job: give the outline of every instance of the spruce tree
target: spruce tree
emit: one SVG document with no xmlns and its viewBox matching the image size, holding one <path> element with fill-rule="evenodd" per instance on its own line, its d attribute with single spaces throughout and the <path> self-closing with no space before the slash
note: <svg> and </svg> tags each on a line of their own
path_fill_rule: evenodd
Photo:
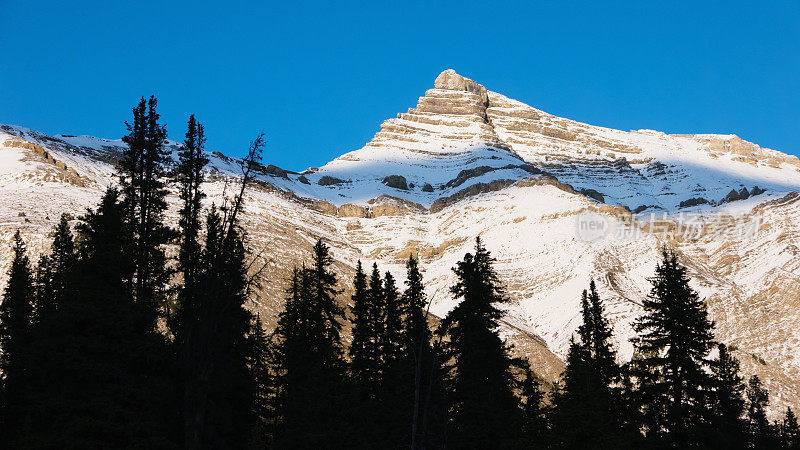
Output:
<svg viewBox="0 0 800 450">
<path fill-rule="evenodd" d="M 638 378 L 639 396 L 647 402 L 640 406 L 644 409 L 647 422 L 643 424 L 649 437 L 679 447 L 699 446 L 707 436 L 712 381 L 707 369 L 710 365 L 709 353 L 713 346 L 713 322 L 709 319 L 704 303 L 690 286 L 685 267 L 681 266 L 675 253 L 664 249 L 662 262 L 657 266 L 655 276 L 650 280 L 653 285 L 649 297 L 643 301 L 644 314 L 635 323 L 634 328 L 639 335 L 633 340 L 636 352 L 642 357 L 631 362 L 632 374 Z"/>
<path fill-rule="evenodd" d="M 427 314 L 426 308 L 428 303 L 424 289 L 423 281 L 417 260 L 412 254 L 406 263 L 407 278 L 405 282 L 406 288 L 401 299 L 402 303 L 403 323 L 403 350 L 410 356 L 421 354 L 430 347 Z"/>
<path fill-rule="evenodd" d="M 747 405 L 747 419 L 750 448 L 769 448 L 774 446 L 773 437 L 773 431 L 766 414 L 766 409 L 769 403 L 769 395 L 757 375 L 754 375 L 749 378 L 746 389 Z"/>
<path fill-rule="evenodd" d="M 612 329 L 605 315 L 604 307 L 596 291 L 595 283 L 590 281 L 589 291 L 584 290 L 581 299 L 582 324 L 578 328 L 579 342 L 571 342 L 565 371 L 561 385 L 554 399 L 553 425 L 554 445 L 563 448 L 577 448 L 589 445 L 595 448 L 619 448 L 633 445 L 637 433 L 628 428 L 621 413 L 623 409 L 622 394 L 620 390 L 620 369 L 616 362 L 616 354 L 612 342 Z"/>
<path fill-rule="evenodd" d="M 540 383 L 526 361 L 523 367 L 523 374 L 521 390 L 521 395 L 524 400 L 522 408 L 522 420 L 520 428 L 520 441 L 518 446 L 521 448 L 544 448 L 548 442 L 547 437 L 547 422 L 546 411 L 544 403 L 544 394 Z"/>
<path fill-rule="evenodd" d="M 606 316 L 604 306 L 597 292 L 594 280 L 590 280 L 589 290 L 587 297 L 589 309 L 587 316 L 591 316 L 590 350 L 591 354 L 593 377 L 603 391 L 608 391 L 607 395 L 612 396 L 610 385 L 618 380 L 620 369 L 616 361 L 616 352 L 612 343 L 613 330 Z"/>
<path fill-rule="evenodd" d="M 388 271 L 384 274 L 383 293 L 383 332 L 381 338 L 381 351 L 384 363 L 383 378 L 384 385 L 393 388 L 403 381 L 401 377 L 405 369 L 402 355 L 403 347 L 402 336 L 403 332 L 401 295 L 398 290 L 393 276 Z"/>
<path fill-rule="evenodd" d="M 313 261 L 307 272 L 309 278 L 311 291 L 310 292 L 309 305 L 316 319 L 311 325 L 312 337 L 316 339 L 315 346 L 323 360 L 331 367 L 341 366 L 342 358 L 341 330 L 344 311 L 336 302 L 336 297 L 339 293 L 337 288 L 338 278 L 335 272 L 331 268 L 333 261 L 329 247 L 319 239 L 313 249 Z"/>
<path fill-rule="evenodd" d="M 587 420 L 584 416 L 597 412 L 593 409 L 583 410 L 587 405 L 591 404 L 590 394 L 591 376 L 590 368 L 587 362 L 589 358 L 587 347 L 581 343 L 576 341 L 573 336 L 570 341 L 565 364 L 565 368 L 558 383 L 552 393 L 550 421 L 552 427 L 550 441 L 554 448 L 575 448 L 587 444 L 588 440 L 596 435 L 594 424 L 589 423 L 590 429 L 585 428 Z M 578 423 L 584 426 L 573 426 Z"/>
<path fill-rule="evenodd" d="M 179 269 L 183 276 L 183 286 L 179 295 L 178 304 L 178 321 L 173 325 L 174 331 L 178 336 L 181 332 L 180 316 L 185 309 L 191 309 L 193 299 L 197 294 L 198 277 L 201 270 L 200 261 L 202 248 L 198 238 L 201 227 L 200 213 L 202 206 L 201 202 L 205 195 L 201 189 L 204 178 L 203 170 L 208 161 L 203 152 L 204 148 L 205 138 L 203 125 L 196 121 L 195 116 L 191 115 L 189 119 L 184 143 L 178 153 L 178 160 L 175 170 L 175 179 L 178 185 L 179 195 L 182 203 L 179 212 L 180 239 L 179 262 Z"/>
<path fill-rule="evenodd" d="M 376 447 L 381 445 L 385 436 L 385 430 L 380 426 L 384 421 L 378 419 L 381 413 L 382 388 L 381 381 L 383 365 L 380 344 L 381 337 L 379 331 L 382 327 L 381 312 L 375 301 L 382 301 L 382 291 L 378 289 L 378 296 L 374 295 L 374 288 L 380 285 L 380 277 L 375 266 L 373 275 L 372 290 L 368 284 L 367 276 L 364 272 L 360 260 L 356 268 L 356 272 L 353 282 L 354 291 L 351 297 L 353 318 L 352 339 L 349 350 L 350 362 L 350 371 L 354 384 L 357 406 L 353 408 L 352 421 L 354 434 L 358 435 L 363 447 Z"/>
<path fill-rule="evenodd" d="M 165 127 L 159 123 L 159 115 L 156 111 L 157 99 L 152 95 L 147 102 L 143 96 L 137 106 L 133 108 L 133 123 L 125 122 L 129 133 L 122 138 L 129 148 L 124 150 L 118 170 L 124 203 L 127 211 L 127 221 L 130 225 L 128 232 L 132 254 L 133 266 L 128 278 L 136 302 L 145 312 L 143 318 L 145 325 L 155 328 L 159 310 L 166 300 L 166 288 L 170 274 L 167 270 L 163 245 L 171 240 L 173 233 L 164 223 L 164 214 L 167 208 L 166 197 L 167 191 L 165 182 L 171 160 L 168 152 L 164 147 L 167 135 Z"/>
<path fill-rule="evenodd" d="M 67 285 L 77 257 L 74 240 L 66 215 L 62 215 L 52 234 L 53 238 L 49 254 L 42 255 L 37 265 L 36 276 L 36 295 L 34 317 L 34 327 L 37 331 L 37 340 L 41 331 L 46 333 L 48 320 L 56 313 L 59 304 L 67 293 Z"/>
<path fill-rule="evenodd" d="M 64 336 L 54 330 L 57 323 L 61 305 L 68 300 L 72 282 L 77 274 L 73 272 L 77 259 L 75 245 L 70 227 L 64 214 L 52 233 L 53 239 L 49 253 L 41 256 L 37 266 L 35 304 L 31 329 L 26 349 L 27 375 L 24 382 L 25 396 L 25 407 L 18 414 L 21 421 L 19 431 L 26 436 L 47 431 L 34 428 L 40 423 L 38 418 L 42 413 L 39 406 L 49 401 L 47 394 L 52 387 L 52 370 L 53 350 L 63 345 Z"/>
<path fill-rule="evenodd" d="M 73 268 L 76 261 L 76 252 L 73 234 L 72 233 L 66 216 L 62 215 L 58 224 L 55 229 L 53 241 L 50 256 L 48 259 L 50 276 L 49 282 L 50 286 L 49 290 L 52 297 L 48 305 L 37 305 L 39 310 L 43 310 L 38 315 L 40 319 L 43 315 L 51 314 L 57 309 L 59 304 L 63 299 L 67 291 L 67 285 Z"/>
<path fill-rule="evenodd" d="M 75 448 L 111 448 L 128 447 L 167 448 L 176 446 L 179 427 L 177 401 L 171 375 L 172 357 L 162 336 L 153 328 L 144 327 L 146 312 L 136 304 L 128 287 L 131 253 L 126 239 L 119 239 L 127 233 L 126 209 L 119 200 L 119 193 L 113 188 L 107 191 L 96 210 L 87 212 L 78 225 L 79 239 L 78 255 L 67 281 L 65 293 L 58 302 L 56 312 L 46 321 L 49 339 L 38 338 L 36 342 L 37 368 L 31 380 L 36 392 L 30 403 L 29 423 L 18 447 L 51 448 L 63 446 L 66 441 Z M 59 247 L 54 241 L 54 250 Z"/>
<path fill-rule="evenodd" d="M 42 253 L 36 265 L 34 287 L 35 285 L 35 293 L 34 310 L 32 320 L 32 329 L 37 329 L 42 321 L 46 322 L 47 318 L 52 316 L 55 310 L 55 305 L 52 266 L 49 255 Z"/>
<path fill-rule="evenodd" d="M 331 268 L 333 261 L 328 247 L 320 239 L 314 246 L 314 259 L 311 265 L 295 272 L 291 280 L 286 308 L 281 314 L 274 334 L 276 343 L 279 368 L 277 381 L 278 391 L 278 423 L 275 440 L 278 448 L 335 448 L 350 445 L 355 438 L 343 432 L 346 403 L 345 367 L 340 334 L 344 310 L 336 303 L 338 278 Z"/>
<path fill-rule="evenodd" d="M 400 444 L 406 446 L 410 444 L 410 436 L 408 432 L 408 425 L 411 419 L 412 382 L 413 362 L 404 357 L 403 346 L 403 304 L 393 276 L 387 271 L 384 275 L 383 293 L 384 321 L 383 334 L 381 338 L 381 349 L 383 361 L 382 368 L 382 386 L 381 399 L 383 414 L 383 446 Z"/>
<path fill-rule="evenodd" d="M 370 314 L 370 321 L 372 322 L 373 334 L 371 340 L 372 345 L 369 350 L 372 359 L 374 363 L 374 372 L 376 389 L 379 389 L 383 378 L 385 368 L 383 350 L 383 343 L 385 332 L 385 308 L 386 306 L 383 281 L 376 262 L 373 265 L 368 284 L 368 291 Z"/>
<path fill-rule="evenodd" d="M 796 416 L 791 408 L 788 406 L 782 423 L 781 432 L 782 447 L 788 449 L 800 449 L 800 427 Z"/>
<path fill-rule="evenodd" d="M 265 137 L 261 133 L 250 145 L 247 155 L 242 161 L 243 173 L 239 193 L 222 209 L 223 215 L 213 206 L 206 219 L 206 244 L 196 265 L 188 255 L 198 250 L 183 237 L 183 269 L 188 270 L 187 264 L 194 266 L 189 272 L 195 280 L 184 286 L 184 307 L 180 315 L 182 354 L 181 360 L 183 393 L 184 444 L 186 448 L 241 448 L 249 442 L 258 423 L 257 399 L 259 387 L 252 376 L 252 315 L 246 307 L 250 287 L 257 287 L 247 269 L 244 231 L 239 224 L 239 217 L 244 209 L 244 195 L 252 180 L 254 169 L 260 162 Z M 199 209 L 201 162 L 195 161 L 186 173 L 193 172 L 194 182 L 190 197 L 184 199 L 183 228 L 191 237 L 192 220 Z M 203 140 L 201 129 L 191 130 L 191 120 L 186 147 L 192 147 L 196 158 L 200 158 Z"/>
<path fill-rule="evenodd" d="M 713 411 L 714 441 L 724 448 L 743 448 L 746 442 L 742 417 L 745 405 L 743 395 L 745 388 L 740 372 L 740 363 L 731 353 L 728 347 L 724 344 L 718 344 L 719 357 L 711 364 L 714 385 L 713 404 Z"/>
<path fill-rule="evenodd" d="M 354 321 L 352 334 L 353 336 L 349 350 L 349 355 L 351 360 L 350 369 L 354 380 L 361 388 L 365 397 L 375 397 L 379 388 L 381 364 L 379 341 L 380 312 L 375 304 L 375 286 L 380 284 L 380 278 L 375 265 L 371 286 L 368 286 L 367 277 L 363 270 L 362 263 L 358 261 L 353 283 L 354 291 L 351 298 Z"/>
<path fill-rule="evenodd" d="M 25 388 L 25 381 L 28 376 L 28 361 L 27 354 L 31 330 L 31 325 L 35 295 L 33 274 L 30 265 L 25 244 L 18 229 L 13 238 L 13 258 L 8 275 L 8 279 L 0 305 L 0 370 L 2 374 L 0 381 L 0 425 L 2 429 L 0 436 L 6 443 L 16 442 L 20 429 L 21 411 L 26 401 Z"/>
<path fill-rule="evenodd" d="M 251 375 L 249 363 L 252 357 L 251 344 L 248 337 L 252 329 L 252 315 L 246 307 L 248 286 L 243 231 L 234 223 L 233 227 L 224 226 L 233 218 L 220 216 L 213 207 L 208 216 L 206 245 L 202 257 L 202 263 L 205 268 L 198 281 L 199 293 L 194 300 L 198 303 L 192 307 L 193 316 L 187 319 L 186 349 L 184 355 L 185 392 L 184 397 L 186 447 L 191 448 L 238 448 L 244 446 L 257 422 L 255 414 L 256 387 Z"/>
<path fill-rule="evenodd" d="M 401 298 L 403 314 L 403 325 L 402 346 L 404 365 L 407 370 L 402 385 L 413 389 L 413 397 L 409 396 L 410 403 L 411 443 L 411 448 L 415 449 L 419 446 L 425 446 L 426 438 L 421 431 L 426 428 L 422 422 L 424 415 L 420 413 L 425 409 L 424 401 L 432 396 L 428 391 L 435 385 L 441 387 L 441 380 L 433 380 L 436 376 L 438 367 L 435 367 L 438 359 L 433 353 L 428 325 L 427 312 L 426 308 L 428 304 L 424 289 L 423 279 L 417 260 L 412 254 L 406 264 L 406 288 Z"/>
<path fill-rule="evenodd" d="M 512 391 L 515 383 L 511 369 L 512 361 L 508 353 L 508 347 L 499 334 L 498 327 L 504 313 L 500 306 L 508 302 L 492 264 L 494 260 L 478 238 L 474 254 L 467 253 L 454 269 L 458 281 L 450 288 L 453 296 L 462 301 L 443 319 L 440 330 L 448 333 L 449 337 L 447 357 L 452 360 L 450 388 L 451 420 L 447 445 L 454 448 L 496 448 L 512 445 L 520 415 L 519 402 Z"/>
<path fill-rule="evenodd" d="M 260 316 L 256 315 L 249 334 L 250 346 L 250 359 L 249 364 L 251 376 L 255 387 L 254 406 L 254 411 L 256 423 L 253 429 L 250 446 L 252 448 L 271 448 L 274 443 L 272 437 L 274 429 L 275 413 L 275 392 L 274 388 L 275 384 L 271 363 L 273 359 L 269 342 Z"/>
</svg>

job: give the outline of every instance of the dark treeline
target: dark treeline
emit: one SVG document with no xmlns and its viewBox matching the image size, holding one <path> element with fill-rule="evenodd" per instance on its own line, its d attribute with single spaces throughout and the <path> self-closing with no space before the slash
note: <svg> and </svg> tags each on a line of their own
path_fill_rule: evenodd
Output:
<svg viewBox="0 0 800 450">
<path fill-rule="evenodd" d="M 51 251 L 32 265 L 18 231 L 13 240 L 14 257 L 0 307 L 0 438 L 3 448 L 176 448 L 199 449 L 297 448 L 455 448 L 743 448 L 800 449 L 800 427 L 791 408 L 778 423 L 767 420 L 768 393 L 756 375 L 744 381 L 733 349 L 715 341 L 712 322 L 676 255 L 665 248 L 637 323 L 633 360 L 621 365 L 613 341 L 612 329 L 593 281 L 580 298 L 582 323 L 571 340 L 563 376 L 555 386 L 547 385 L 498 333 L 508 298 L 494 269 L 494 260 L 479 238 L 453 270 L 456 281 L 450 293 L 459 304 L 440 321 L 429 315 L 422 272 L 415 257 L 407 259 L 405 281 L 358 262 L 353 280 L 342 280 L 334 270 L 330 249 L 320 239 L 313 248 L 313 258 L 294 268 L 286 284 L 285 306 L 272 333 L 247 306 L 260 280 L 245 246 L 247 237 L 240 223 L 245 191 L 260 163 L 264 135 L 253 141 L 242 163 L 243 179 L 236 195 L 204 210 L 204 127 L 190 115 L 184 143 L 174 162 L 165 148 L 166 133 L 152 96 L 137 103 L 124 140 L 128 145 L 117 170 L 118 186 L 108 188 L 98 205 L 72 223 L 64 215 L 52 234 Z M 165 224 L 166 194 L 171 187 L 180 197 L 178 228 Z M 343 298 L 343 286 L 353 287 L 351 296 Z"/>
</svg>

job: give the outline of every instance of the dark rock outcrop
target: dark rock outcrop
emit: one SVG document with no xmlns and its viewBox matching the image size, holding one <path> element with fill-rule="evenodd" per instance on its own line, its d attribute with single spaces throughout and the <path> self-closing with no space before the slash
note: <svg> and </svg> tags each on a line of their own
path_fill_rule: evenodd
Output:
<svg viewBox="0 0 800 450">
<path fill-rule="evenodd" d="M 719 203 L 721 204 L 746 199 L 750 197 L 750 193 L 745 186 L 738 192 L 734 189 L 732 189 Z"/>
<path fill-rule="evenodd" d="M 734 189 L 729 192 L 724 198 L 720 200 L 719 204 L 727 203 L 729 202 L 747 199 L 747 198 L 758 195 L 763 194 L 766 190 L 756 186 L 750 191 L 745 187 L 738 191 L 738 192 Z"/>
<path fill-rule="evenodd" d="M 588 188 L 581 188 L 579 192 L 584 195 L 597 201 L 601 203 L 605 203 L 605 199 L 603 194 L 596 190 Z"/>
<path fill-rule="evenodd" d="M 439 212 L 446 207 L 462 199 L 483 193 L 500 190 L 509 186 L 515 183 L 515 180 L 504 179 L 500 180 L 494 180 L 488 183 L 477 183 L 459 191 L 454 194 L 447 197 L 443 197 L 436 200 L 431 204 L 430 211 L 433 213 Z"/>
<path fill-rule="evenodd" d="M 390 175 L 383 178 L 382 183 L 389 187 L 404 190 L 408 190 L 407 181 L 405 177 L 398 175 Z"/>
<path fill-rule="evenodd" d="M 505 169 L 521 169 L 531 174 L 544 174 L 544 172 L 531 165 L 527 164 L 515 165 L 510 164 L 502 167 L 479 166 L 471 169 L 467 169 L 460 171 L 456 177 L 445 184 L 445 188 L 457 187 L 469 179 L 480 176 L 493 171 Z"/>
<path fill-rule="evenodd" d="M 292 172 L 290 172 L 274 165 L 270 164 L 269 165 L 260 167 L 262 173 L 269 175 L 280 177 L 288 180 L 288 174 Z"/>
<path fill-rule="evenodd" d="M 318 181 L 318 185 L 323 186 L 339 185 L 345 183 L 346 183 L 346 181 L 335 177 L 327 176 L 328 175 L 321 177 Z"/>
<path fill-rule="evenodd" d="M 695 197 L 697 198 L 692 198 L 680 202 L 679 207 L 682 208 L 695 206 L 703 204 L 709 204 L 710 202 L 706 199 L 702 197 Z"/>
</svg>

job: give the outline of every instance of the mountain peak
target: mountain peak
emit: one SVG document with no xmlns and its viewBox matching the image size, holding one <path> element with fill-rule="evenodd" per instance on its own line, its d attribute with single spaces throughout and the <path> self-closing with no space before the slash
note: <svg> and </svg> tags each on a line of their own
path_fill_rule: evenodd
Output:
<svg viewBox="0 0 800 450">
<path fill-rule="evenodd" d="M 486 88 L 473 80 L 462 76 L 452 69 L 446 69 L 437 76 L 434 83 L 434 87 L 437 89 L 461 91 L 471 92 L 479 95 L 482 97 L 486 97 Z"/>
</svg>

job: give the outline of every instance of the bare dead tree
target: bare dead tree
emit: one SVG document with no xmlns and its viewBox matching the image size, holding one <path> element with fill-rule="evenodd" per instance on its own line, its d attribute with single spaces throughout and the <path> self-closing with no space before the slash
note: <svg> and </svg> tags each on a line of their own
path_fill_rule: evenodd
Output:
<svg viewBox="0 0 800 450">
<path fill-rule="evenodd" d="M 228 239 L 232 234 L 236 221 L 236 217 L 241 210 L 243 204 L 244 194 L 248 184 L 253 181 L 254 173 L 254 169 L 259 166 L 262 159 L 263 152 L 263 148 L 266 142 L 265 133 L 261 132 L 250 144 L 248 152 L 244 159 L 241 161 L 242 177 L 242 182 L 239 194 L 234 198 L 232 207 L 228 215 L 226 213 L 226 220 L 223 226 L 226 230 L 223 241 Z"/>
</svg>

